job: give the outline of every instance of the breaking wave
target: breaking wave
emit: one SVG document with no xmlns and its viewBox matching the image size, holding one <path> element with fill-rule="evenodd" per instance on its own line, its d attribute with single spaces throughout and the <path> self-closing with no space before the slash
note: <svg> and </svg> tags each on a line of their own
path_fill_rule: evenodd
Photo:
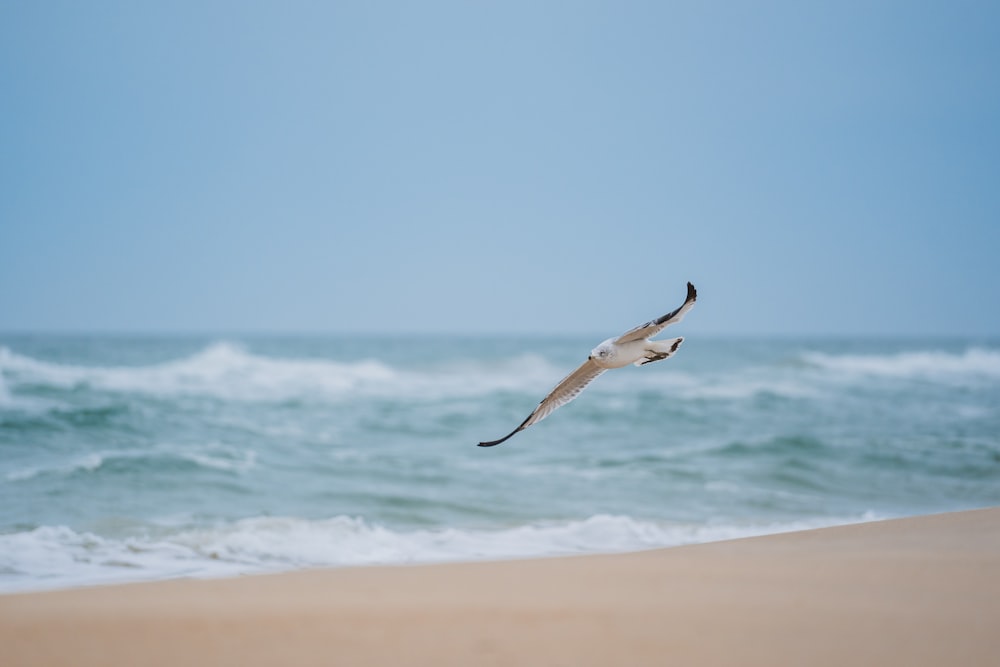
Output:
<svg viewBox="0 0 1000 667">
<path fill-rule="evenodd" d="M 164 363 L 137 367 L 111 367 L 58 364 L 20 355 L 0 346 L 0 404 L 9 399 L 8 383 L 13 386 L 45 386 L 69 390 L 80 387 L 110 392 L 133 393 L 167 397 L 188 395 L 247 401 L 328 400 L 352 396 L 423 396 L 478 395 L 495 391 L 540 387 L 560 376 L 561 371 L 536 355 L 525 355 L 492 363 L 483 361 L 443 364 L 420 370 L 396 368 L 375 359 L 345 362 L 322 359 L 287 359 L 255 355 L 236 343 L 218 342 L 189 357 Z"/>
<path fill-rule="evenodd" d="M 256 452 L 222 445 L 217 443 L 197 448 L 160 446 L 145 450 L 111 450 L 86 453 L 61 464 L 20 468 L 6 473 L 5 477 L 8 482 L 21 482 L 40 477 L 94 473 L 108 466 L 117 465 L 127 466 L 134 472 L 141 472 L 144 468 L 149 469 L 161 468 L 165 465 L 180 464 L 227 472 L 240 473 L 248 471 L 256 465 Z"/>
<path fill-rule="evenodd" d="M 921 378 L 947 380 L 966 378 L 1000 379 L 1000 351 L 975 347 L 957 353 L 932 350 L 902 352 L 884 355 L 835 355 L 817 352 L 804 354 L 804 361 L 822 369 L 845 375 L 872 376 L 895 378 Z"/>
<path fill-rule="evenodd" d="M 143 534 L 124 537 L 108 537 L 59 526 L 43 526 L 30 531 L 0 535 L 0 592 L 78 585 L 182 577 L 206 578 L 314 567 L 385 565 L 524 558 L 591 553 L 613 553 L 778 533 L 874 519 L 872 515 L 845 518 L 742 525 L 681 524 L 647 521 L 624 516 L 596 515 L 584 520 L 534 523 L 500 529 L 473 529 L 395 530 L 354 517 L 339 516 L 319 521 L 285 517 L 255 517 L 215 526 L 171 531 L 163 527 L 149 527 Z"/>
<path fill-rule="evenodd" d="M 0 347 L 0 407 L 14 407 L 44 400 L 24 395 L 24 388 L 45 387 L 70 391 L 78 388 L 161 397 L 195 396 L 240 401 L 278 402 L 291 400 L 330 402 L 352 397 L 437 399 L 456 397 L 479 397 L 496 392 L 543 393 L 572 369 L 572 365 L 558 365 L 537 354 L 527 353 L 496 360 L 442 360 L 423 366 L 394 366 L 373 357 L 352 362 L 319 358 L 278 358 L 255 354 L 235 342 L 217 342 L 188 357 L 146 366 L 84 366 L 41 361 Z M 1000 379 L 1000 350 L 974 347 L 958 352 L 931 350 L 867 355 L 806 351 L 788 363 L 732 368 L 723 373 L 705 371 L 694 373 L 672 367 L 669 372 L 656 373 L 628 371 L 610 375 L 594 385 L 594 392 L 660 390 L 683 398 L 724 400 L 745 399 L 767 394 L 791 398 L 814 398 L 823 396 L 824 381 L 863 381 L 867 378 L 920 379 L 949 385 Z"/>
</svg>

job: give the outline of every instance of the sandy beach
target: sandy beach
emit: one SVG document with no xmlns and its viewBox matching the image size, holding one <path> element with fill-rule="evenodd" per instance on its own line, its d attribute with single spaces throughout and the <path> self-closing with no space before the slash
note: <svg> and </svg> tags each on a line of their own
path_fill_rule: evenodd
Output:
<svg viewBox="0 0 1000 667">
<path fill-rule="evenodd" d="M 0 664 L 7 665 L 566 665 L 848 665 L 996 665 L 1000 641 L 1000 507 L 799 532 L 629 554 L 483 563 L 320 570 L 219 580 L 180 580 L 0 596 Z"/>
</svg>

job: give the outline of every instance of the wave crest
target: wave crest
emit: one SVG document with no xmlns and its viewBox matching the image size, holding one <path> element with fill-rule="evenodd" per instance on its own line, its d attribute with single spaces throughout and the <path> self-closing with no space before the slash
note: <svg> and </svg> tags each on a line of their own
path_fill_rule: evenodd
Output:
<svg viewBox="0 0 1000 667">
<path fill-rule="evenodd" d="M 535 391 L 560 377 L 560 371 L 538 356 L 526 355 L 496 362 L 475 361 L 446 363 L 420 370 L 397 369 L 373 358 L 346 362 L 317 358 L 277 358 L 254 354 L 234 342 L 217 342 L 189 357 L 154 365 L 131 367 L 80 366 L 41 361 L 0 348 L 0 401 L 9 400 L 9 387 L 40 385 L 70 390 L 82 386 L 104 391 L 163 396 L 191 395 L 243 401 L 333 400 L 351 396 L 408 396 L 431 397 L 480 395 L 494 391 L 528 389 Z"/>
<path fill-rule="evenodd" d="M 903 352 L 884 355 L 835 355 L 817 352 L 804 354 L 804 359 L 807 363 L 825 370 L 851 375 L 876 376 L 894 378 L 950 378 L 971 377 L 1000 378 L 1000 351 L 974 347 L 959 353 L 932 350 Z"/>
<path fill-rule="evenodd" d="M 0 535 L 0 592 L 119 581 L 149 580 L 183 576 L 214 577 L 312 567 L 406 564 L 520 558 L 592 553 L 613 553 L 760 535 L 875 519 L 870 515 L 837 520 L 832 518 L 782 523 L 735 525 L 680 524 L 643 520 L 621 515 L 597 515 L 581 520 L 537 522 L 501 529 L 467 529 L 449 528 L 399 531 L 355 517 L 339 516 L 318 521 L 287 517 L 253 517 L 215 526 L 166 532 L 164 527 L 148 527 L 140 536 L 106 537 L 61 526 L 43 526 L 30 531 Z"/>
<path fill-rule="evenodd" d="M 161 468 L 165 465 L 185 465 L 238 474 L 244 473 L 256 466 L 257 455 L 254 450 L 233 448 L 216 442 L 198 447 L 157 446 L 146 449 L 107 450 L 88 453 L 60 464 L 15 469 L 5 475 L 7 482 L 22 482 L 39 477 L 60 476 L 95 473 L 109 466 L 128 466 L 135 470 Z"/>
</svg>

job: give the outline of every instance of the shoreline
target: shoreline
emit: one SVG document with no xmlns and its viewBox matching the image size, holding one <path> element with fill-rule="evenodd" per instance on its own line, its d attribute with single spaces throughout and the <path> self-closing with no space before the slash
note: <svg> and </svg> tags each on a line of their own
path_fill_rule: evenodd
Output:
<svg viewBox="0 0 1000 667">
<path fill-rule="evenodd" d="M 521 560 L 333 568 L 215 579 L 176 579 L 0 595 L 0 663 L 14 665 L 202 664 L 501 665 L 538 664 L 908 664 L 987 664 L 1000 650 L 1000 507 L 846 525 L 621 554 L 567 556 Z"/>
<path fill-rule="evenodd" d="M 671 541 L 661 544 L 645 544 L 622 547 L 586 550 L 582 549 L 568 549 L 560 552 L 524 553 L 513 552 L 471 556 L 450 556 L 383 560 L 374 562 L 355 562 L 293 566 L 288 564 L 270 568 L 250 565 L 244 571 L 234 567 L 226 571 L 190 571 L 186 574 L 145 572 L 138 567 L 128 573 L 117 572 L 97 577 L 53 580 L 49 579 L 26 580 L 6 588 L 0 587 L 0 596 L 62 591 L 100 587 L 182 580 L 206 581 L 291 573 L 305 571 L 353 568 L 411 567 L 415 566 L 518 561 L 597 555 L 621 555 L 757 537 L 882 521 L 906 517 L 892 516 L 875 516 L 870 511 L 862 515 L 832 519 L 828 517 L 742 525 L 734 524 L 703 526 L 681 525 L 671 536 Z M 597 514 L 581 520 L 569 521 L 558 527 L 563 528 L 576 524 L 580 526 L 607 519 L 643 523 L 642 519 L 603 514 Z M 533 528 L 540 524 L 528 523 Z M 520 530 L 521 525 L 511 530 Z"/>
</svg>

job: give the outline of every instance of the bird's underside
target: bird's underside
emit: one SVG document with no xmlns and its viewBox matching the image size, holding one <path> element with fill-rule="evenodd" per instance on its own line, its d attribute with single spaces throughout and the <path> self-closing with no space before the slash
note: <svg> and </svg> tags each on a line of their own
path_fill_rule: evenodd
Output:
<svg viewBox="0 0 1000 667">
<path fill-rule="evenodd" d="M 562 380 L 539 404 L 520 425 L 507 435 L 497 440 L 480 442 L 479 447 L 490 447 L 500 444 L 527 427 L 542 420 L 558 408 L 573 400 L 595 379 L 607 370 L 632 363 L 637 366 L 643 365 L 668 358 L 674 354 L 681 345 L 683 338 L 655 341 L 649 340 L 668 326 L 680 322 L 696 301 L 697 293 L 690 281 L 687 285 L 687 298 L 681 306 L 670 313 L 627 331 L 616 339 L 609 339 L 597 347 L 584 363 Z"/>
</svg>

